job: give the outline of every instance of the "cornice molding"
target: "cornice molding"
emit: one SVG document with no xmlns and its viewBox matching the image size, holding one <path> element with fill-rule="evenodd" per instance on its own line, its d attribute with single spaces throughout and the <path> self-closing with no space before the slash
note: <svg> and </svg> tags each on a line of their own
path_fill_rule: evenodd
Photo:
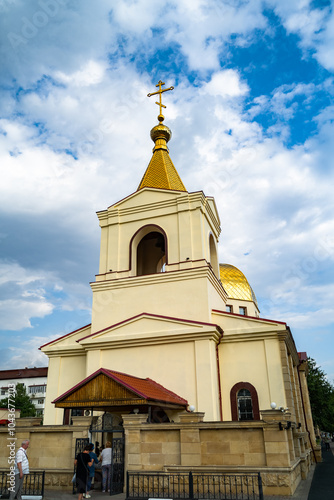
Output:
<svg viewBox="0 0 334 500">
<path fill-rule="evenodd" d="M 225 303 L 227 299 L 227 295 L 221 283 L 214 274 L 210 266 L 202 266 L 195 268 L 190 268 L 182 270 L 169 271 L 162 273 L 157 273 L 148 275 L 134 276 L 94 282 L 90 283 L 93 292 L 106 291 L 121 288 L 123 289 L 148 285 L 157 285 L 161 283 L 171 283 L 179 281 L 183 282 L 187 280 L 191 280 L 207 278 L 223 300 Z"/>
<path fill-rule="evenodd" d="M 174 334 L 170 334 L 170 332 L 163 333 L 159 332 L 155 334 L 139 334 L 135 333 L 128 336 L 124 335 L 117 338 L 97 339 L 93 337 L 90 337 L 81 341 L 80 344 L 84 349 L 88 351 L 104 349 L 117 349 L 121 347 L 137 347 L 155 345 L 171 344 L 189 342 L 195 342 L 201 340 L 205 340 L 212 341 L 216 344 L 218 344 L 222 335 L 216 328 L 213 328 L 208 330 L 200 329 L 190 332 L 182 332 Z"/>
<path fill-rule="evenodd" d="M 117 224 L 122 224 L 122 218 L 126 222 L 128 217 L 135 215 L 134 220 L 141 220 L 154 217 L 154 213 L 164 211 L 164 216 L 189 211 L 201 210 L 214 232 L 219 236 L 221 230 L 218 215 L 214 213 L 209 204 L 208 199 L 202 191 L 192 193 L 184 192 L 162 190 L 164 194 L 167 193 L 170 199 L 161 199 L 156 201 L 139 204 L 135 206 L 125 207 L 122 206 L 129 197 L 123 201 L 120 205 L 116 204 L 105 210 L 97 212 L 101 227 Z M 145 191 L 145 188 L 135 193 L 133 196 L 137 196 Z M 152 189 L 159 194 L 161 190 Z M 146 218 L 144 213 L 148 213 Z"/>
</svg>

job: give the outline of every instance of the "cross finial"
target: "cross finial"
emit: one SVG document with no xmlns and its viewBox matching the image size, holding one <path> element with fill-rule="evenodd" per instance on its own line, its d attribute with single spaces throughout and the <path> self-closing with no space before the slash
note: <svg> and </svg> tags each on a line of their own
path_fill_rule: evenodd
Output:
<svg viewBox="0 0 334 500">
<path fill-rule="evenodd" d="M 146 96 L 150 97 L 154 95 L 159 94 L 159 102 L 156 102 L 157 106 L 158 104 L 160 108 L 160 110 L 158 118 L 159 122 L 163 122 L 164 118 L 163 114 L 162 113 L 162 108 L 166 108 L 167 107 L 163 104 L 162 103 L 162 93 L 171 90 L 175 89 L 174 88 L 172 85 L 171 87 L 164 89 L 162 89 L 162 85 L 165 85 L 165 83 L 160 80 L 156 86 L 157 87 L 159 87 L 159 90 L 153 93 L 150 93 Z"/>
</svg>

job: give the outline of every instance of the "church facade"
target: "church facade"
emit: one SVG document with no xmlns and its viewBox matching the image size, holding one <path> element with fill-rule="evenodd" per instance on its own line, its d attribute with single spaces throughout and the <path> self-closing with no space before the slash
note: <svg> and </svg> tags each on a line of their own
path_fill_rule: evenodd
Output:
<svg viewBox="0 0 334 500">
<path fill-rule="evenodd" d="M 307 360 L 304 353 L 298 353 L 290 329 L 284 322 L 261 318 L 255 295 L 244 274 L 231 264 L 219 264 L 218 247 L 220 220 L 214 199 L 201 191 L 188 193 L 170 157 L 167 144 L 172 133 L 164 123 L 160 107 L 159 123 L 150 131 L 154 146 L 152 157 L 136 192 L 97 213 L 101 229 L 100 264 L 96 280 L 91 285 L 93 296 L 92 323 L 40 347 L 49 358 L 49 364 L 44 425 L 62 425 L 80 410 L 88 410 L 93 418 L 106 412 L 117 416 L 124 422 L 126 467 L 133 470 L 218 466 L 222 469 L 263 470 L 276 475 L 277 492 L 280 473 L 288 477 L 285 493 L 291 494 L 308 471 L 317 454 L 306 381 Z M 188 425 L 197 429 L 193 438 L 198 445 L 192 453 L 182 441 L 182 430 Z M 147 459 L 147 426 L 153 426 L 154 441 L 161 452 Z M 169 432 L 173 433 L 174 448 L 161 446 Z M 237 443 L 233 449 L 222 444 L 232 441 Z M 267 491 L 275 494 L 276 490 L 268 485 Z M 248 455 L 241 450 L 249 445 Z M 216 451 L 212 455 L 208 441 Z M 161 105 L 161 83 L 158 92 Z"/>
</svg>

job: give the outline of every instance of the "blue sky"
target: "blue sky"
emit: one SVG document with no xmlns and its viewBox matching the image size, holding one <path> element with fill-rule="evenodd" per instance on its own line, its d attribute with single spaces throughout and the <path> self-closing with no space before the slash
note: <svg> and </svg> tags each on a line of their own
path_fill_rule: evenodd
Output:
<svg viewBox="0 0 334 500">
<path fill-rule="evenodd" d="M 0 188 L 0 337 L 2 354 L 0 369 L 47 365 L 47 358 L 37 349 L 40 345 L 90 322 L 91 292 L 89 284 L 98 272 L 100 231 L 96 213 L 136 190 L 151 156 L 152 144 L 148 133 L 155 124 L 158 108 L 148 96 L 159 79 L 176 88 L 165 96 L 167 125 L 173 130 L 170 155 L 188 191 L 202 190 L 215 198 L 221 218 L 220 260 L 242 269 L 257 295 L 262 317 L 286 321 L 291 328 L 299 351 L 306 351 L 334 381 L 334 338 L 333 334 L 334 272 L 333 120 L 334 18 L 331 1 L 285 0 L 172 0 L 163 3 L 150 0 L 91 1 L 53 0 L 0 0 L 0 158 L 2 174 Z"/>
</svg>

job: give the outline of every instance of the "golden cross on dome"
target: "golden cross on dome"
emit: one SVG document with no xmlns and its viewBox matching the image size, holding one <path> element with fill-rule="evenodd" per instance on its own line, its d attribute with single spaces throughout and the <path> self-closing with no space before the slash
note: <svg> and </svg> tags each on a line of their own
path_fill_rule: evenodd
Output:
<svg viewBox="0 0 334 500">
<path fill-rule="evenodd" d="M 162 85 L 165 85 L 165 83 L 160 80 L 156 86 L 157 87 L 159 87 L 159 90 L 153 93 L 150 93 L 146 96 L 150 97 L 154 95 L 159 94 L 159 102 L 156 102 L 157 106 L 158 104 L 160 108 L 160 112 L 159 114 L 158 119 L 161 123 L 164 119 L 164 117 L 162 113 L 162 108 L 166 108 L 167 107 L 163 104 L 162 103 L 162 93 L 171 90 L 175 89 L 174 88 L 172 85 L 171 87 L 164 89 L 162 89 Z"/>
</svg>

